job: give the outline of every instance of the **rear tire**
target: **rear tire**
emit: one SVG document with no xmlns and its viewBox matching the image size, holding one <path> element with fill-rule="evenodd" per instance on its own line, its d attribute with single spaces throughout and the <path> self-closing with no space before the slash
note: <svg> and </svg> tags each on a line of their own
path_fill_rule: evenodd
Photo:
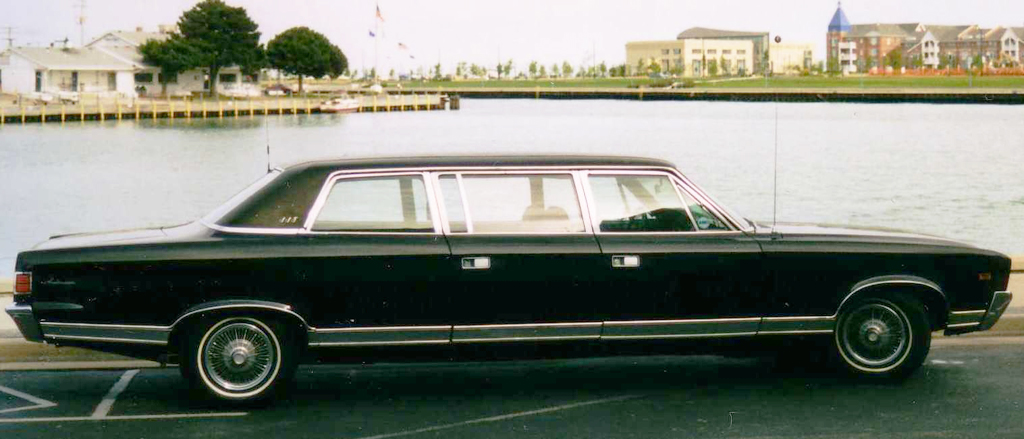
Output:
<svg viewBox="0 0 1024 439">
<path fill-rule="evenodd" d="M 293 339 L 283 325 L 273 320 L 252 317 L 234 316 L 200 321 L 188 333 L 184 344 L 180 367 L 182 376 L 188 380 L 194 389 L 200 389 L 208 396 L 220 401 L 243 404 L 263 401 L 273 395 L 289 381 L 297 363 L 297 350 Z"/>
<path fill-rule="evenodd" d="M 900 294 L 884 298 L 875 296 L 860 299 L 844 308 L 837 321 L 834 333 L 834 352 L 846 369 L 857 376 L 898 379 L 906 378 L 922 365 L 930 349 L 931 330 L 927 312 L 920 301 L 910 296 Z"/>
</svg>

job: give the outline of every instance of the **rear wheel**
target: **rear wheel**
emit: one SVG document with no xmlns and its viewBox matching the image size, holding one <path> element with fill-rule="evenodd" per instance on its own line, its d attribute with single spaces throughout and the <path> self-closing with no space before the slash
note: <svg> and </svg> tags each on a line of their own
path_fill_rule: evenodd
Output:
<svg viewBox="0 0 1024 439">
<path fill-rule="evenodd" d="M 859 375 L 875 377 L 902 378 L 910 375 L 922 364 L 930 349 L 931 333 L 926 311 L 920 301 L 912 297 L 897 294 L 891 298 L 872 297 L 859 300 L 844 309 L 840 315 L 835 328 L 835 349 L 840 359 L 847 369 Z"/>
<path fill-rule="evenodd" d="M 296 350 L 284 327 L 273 321 L 249 317 L 229 317 L 218 320 L 199 322 L 186 340 L 185 351 L 181 365 L 183 376 L 190 380 L 193 386 L 204 390 L 208 395 L 220 400 L 242 403 L 262 400 L 273 394 L 294 371 Z"/>
</svg>

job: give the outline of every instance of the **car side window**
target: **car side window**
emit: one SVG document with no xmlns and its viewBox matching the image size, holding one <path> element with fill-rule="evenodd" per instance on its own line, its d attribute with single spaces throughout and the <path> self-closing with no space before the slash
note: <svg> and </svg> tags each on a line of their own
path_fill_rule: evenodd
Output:
<svg viewBox="0 0 1024 439">
<path fill-rule="evenodd" d="M 595 220 L 601 232 L 677 232 L 694 231 L 695 227 L 672 181 L 665 175 L 590 175 L 589 181 L 596 212 Z"/>
<path fill-rule="evenodd" d="M 344 232 L 434 232 L 424 181 L 420 175 L 393 176 L 341 179 L 333 185 L 321 211 L 312 226 L 313 231 Z"/>
<path fill-rule="evenodd" d="M 453 193 L 458 187 L 452 184 L 445 184 L 445 176 L 440 179 L 451 231 L 458 232 L 459 219 L 469 222 L 468 229 L 474 233 L 565 233 L 586 232 L 575 186 L 571 174 L 512 174 L 506 175 L 462 174 L 462 194 L 468 213 L 460 217 L 452 215 L 449 199 L 458 199 L 458 193 Z M 461 205 L 457 210 L 462 212 Z"/>
<path fill-rule="evenodd" d="M 684 197 L 698 229 L 702 231 L 714 231 L 729 230 L 728 226 L 719 218 L 711 213 L 701 204 L 684 191 L 680 190 Z"/>
</svg>

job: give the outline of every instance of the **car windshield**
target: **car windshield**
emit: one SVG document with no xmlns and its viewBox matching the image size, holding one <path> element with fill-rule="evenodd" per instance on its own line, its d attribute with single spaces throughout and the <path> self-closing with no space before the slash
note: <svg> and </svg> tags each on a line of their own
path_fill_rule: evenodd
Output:
<svg viewBox="0 0 1024 439">
<path fill-rule="evenodd" d="M 227 201 L 212 211 L 202 218 L 202 222 L 209 224 L 216 224 L 228 213 L 259 190 L 267 185 L 278 177 L 282 173 L 282 169 L 274 169 L 269 172 L 233 196 Z"/>
</svg>

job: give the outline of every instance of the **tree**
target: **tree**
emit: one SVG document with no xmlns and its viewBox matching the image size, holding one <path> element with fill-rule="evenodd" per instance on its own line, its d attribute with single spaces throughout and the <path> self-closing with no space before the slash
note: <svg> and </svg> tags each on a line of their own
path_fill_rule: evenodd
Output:
<svg viewBox="0 0 1024 439">
<path fill-rule="evenodd" d="M 603 61 L 598 65 L 597 70 L 598 74 L 602 77 L 606 76 L 607 72 L 608 72 L 608 68 L 605 62 Z"/>
<path fill-rule="evenodd" d="M 535 61 L 531 61 L 528 68 L 529 73 L 531 78 L 536 78 L 538 73 L 538 63 Z"/>
<path fill-rule="evenodd" d="M 389 70 L 388 79 L 392 79 L 396 77 L 396 73 L 394 69 L 393 68 Z"/>
<path fill-rule="evenodd" d="M 459 62 L 456 67 L 456 77 L 460 77 L 464 78 L 467 69 L 466 64 L 466 62 Z"/>
<path fill-rule="evenodd" d="M 300 94 L 303 90 L 303 78 L 307 76 L 317 78 L 328 75 L 336 77 L 342 74 L 347 67 L 347 60 L 341 50 L 334 45 L 323 35 L 306 27 L 293 27 L 275 36 L 267 45 L 267 56 L 270 65 L 286 73 L 298 76 L 298 87 Z"/>
<path fill-rule="evenodd" d="M 210 78 L 210 91 L 215 94 L 219 71 L 225 66 L 238 65 L 249 71 L 258 69 L 263 56 L 259 42 L 260 34 L 257 30 L 258 26 L 249 18 L 244 8 L 227 6 L 222 0 L 203 0 L 191 9 L 183 13 L 178 22 L 178 27 L 185 42 L 195 50 L 196 55 L 189 67 L 205 67 Z"/>
<path fill-rule="evenodd" d="M 507 77 L 511 77 L 514 65 L 513 61 L 514 60 L 510 59 L 504 64 L 504 71 Z"/>
<path fill-rule="evenodd" d="M 540 65 L 539 68 L 539 76 L 542 77 L 547 77 L 547 73 L 546 68 L 544 65 Z"/>
<path fill-rule="evenodd" d="M 438 63 L 434 65 L 433 73 L 433 78 L 434 80 L 438 80 L 442 79 L 441 70 L 441 65 L 442 64 Z"/>
<path fill-rule="evenodd" d="M 551 65 L 551 76 L 553 77 L 557 77 L 560 75 L 560 71 L 559 67 L 557 63 Z"/>
<path fill-rule="evenodd" d="M 897 48 L 887 53 L 884 59 L 885 65 L 892 68 L 894 72 L 898 72 L 902 68 L 904 64 L 903 57 L 903 52 L 901 48 Z"/>
<path fill-rule="evenodd" d="M 713 77 L 718 75 L 718 63 L 716 59 L 713 58 L 709 60 L 708 69 L 708 74 Z"/>
<path fill-rule="evenodd" d="M 566 77 L 571 77 L 573 71 L 573 67 L 571 65 L 568 61 L 564 61 L 562 65 L 562 75 Z"/>
<path fill-rule="evenodd" d="M 496 67 L 496 70 L 498 79 L 500 79 L 503 71 L 503 65 L 499 62 Z"/>
<path fill-rule="evenodd" d="M 638 59 L 636 73 L 639 77 L 639 75 L 643 75 L 646 71 L 647 60 L 646 59 L 641 57 L 642 58 Z"/>
<path fill-rule="evenodd" d="M 177 34 L 173 34 L 166 41 L 160 41 L 153 39 L 146 42 L 138 48 L 143 57 L 143 63 L 160 67 L 161 94 L 167 95 L 167 84 L 172 78 L 176 78 L 178 74 L 192 66 L 195 62 L 196 54 L 192 47 Z"/>
<path fill-rule="evenodd" d="M 650 74 L 657 75 L 661 73 L 662 69 L 661 65 L 652 58 L 653 59 L 649 60 L 648 67 L 648 74 Z"/>
<path fill-rule="evenodd" d="M 720 58 L 719 65 L 722 72 L 722 75 L 726 76 L 730 75 L 730 67 L 724 56 L 724 55 Z"/>
</svg>

